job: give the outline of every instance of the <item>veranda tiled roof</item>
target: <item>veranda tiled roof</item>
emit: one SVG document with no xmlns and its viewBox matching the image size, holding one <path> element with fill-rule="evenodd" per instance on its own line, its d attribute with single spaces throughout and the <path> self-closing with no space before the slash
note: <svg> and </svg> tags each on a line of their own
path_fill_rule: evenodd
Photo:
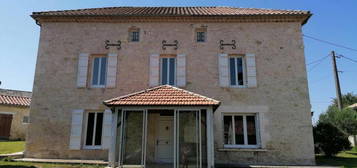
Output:
<svg viewBox="0 0 357 168">
<path fill-rule="evenodd" d="M 115 98 L 103 102 L 105 105 L 109 106 L 132 105 L 212 105 L 217 106 L 221 103 L 219 101 L 197 94 L 189 91 L 168 85 L 163 85 L 151 88 L 134 93 Z"/>
<path fill-rule="evenodd" d="M 31 98 L 29 97 L 18 96 L 4 95 L 0 95 L 0 104 L 5 105 L 23 106 L 30 106 Z"/>
<path fill-rule="evenodd" d="M 270 9 L 248 8 L 220 7 L 108 7 L 106 8 L 93 8 L 85 9 L 69 10 L 51 11 L 37 12 L 33 12 L 32 17 L 43 16 L 223 16 L 246 15 L 303 15 L 310 14 L 310 11 L 294 10 L 284 10 Z"/>
</svg>

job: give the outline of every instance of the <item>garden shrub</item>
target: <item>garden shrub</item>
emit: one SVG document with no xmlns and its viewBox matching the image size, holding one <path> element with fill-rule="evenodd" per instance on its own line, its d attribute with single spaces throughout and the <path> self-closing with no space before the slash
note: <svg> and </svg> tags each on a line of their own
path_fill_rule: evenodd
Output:
<svg viewBox="0 0 357 168">
<path fill-rule="evenodd" d="M 327 156 L 330 157 L 335 155 L 341 151 L 351 149 L 351 145 L 348 139 L 348 135 L 347 135 L 339 129 L 330 123 L 326 122 L 320 122 L 314 127 L 313 132 L 314 130 L 315 151 L 318 153 L 323 153 Z"/>
</svg>

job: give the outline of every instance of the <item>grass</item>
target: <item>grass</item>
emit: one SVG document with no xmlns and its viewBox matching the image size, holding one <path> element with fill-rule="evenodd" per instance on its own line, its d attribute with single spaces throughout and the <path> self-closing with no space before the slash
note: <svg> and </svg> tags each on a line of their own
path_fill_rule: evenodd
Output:
<svg viewBox="0 0 357 168">
<path fill-rule="evenodd" d="M 334 157 L 330 157 L 330 158 L 320 155 L 317 155 L 316 157 L 316 161 L 318 165 L 325 165 L 334 166 L 338 166 L 346 168 L 357 168 L 357 152 L 354 150 L 350 150 L 352 151 L 345 151 L 340 153 Z"/>
<path fill-rule="evenodd" d="M 318 165 L 338 166 L 346 168 L 357 168 L 357 148 L 355 148 L 350 151 L 345 151 L 340 153 L 334 157 L 329 158 L 322 155 L 317 155 L 316 157 L 316 161 Z M 91 165 L 77 164 L 57 164 L 43 163 L 21 162 L 15 162 L 11 161 L 11 159 L 6 158 L 1 160 L 0 161 L 0 168 L 102 168 L 106 166 Z M 25 145 L 24 141 L 0 141 L 0 154 L 19 152 L 24 150 L 24 145 Z"/>
<path fill-rule="evenodd" d="M 1 160 L 0 163 L 0 168 L 104 168 L 105 166 L 94 165 L 76 164 L 60 164 L 42 163 L 23 162 L 15 162 L 11 161 Z"/>
<path fill-rule="evenodd" d="M 24 151 L 25 146 L 25 142 L 23 141 L 3 141 L 1 142 L 0 143 L 0 154 L 5 154 L 19 152 Z"/>
<path fill-rule="evenodd" d="M 23 162 L 17 162 L 11 161 L 11 158 L 4 158 L 0 160 L 0 168 L 104 168 L 105 166 L 92 165 L 78 164 L 61 164 L 43 163 Z M 0 154 L 3 154 L 12 153 L 24 151 L 25 142 L 23 141 L 0 141 Z"/>
</svg>

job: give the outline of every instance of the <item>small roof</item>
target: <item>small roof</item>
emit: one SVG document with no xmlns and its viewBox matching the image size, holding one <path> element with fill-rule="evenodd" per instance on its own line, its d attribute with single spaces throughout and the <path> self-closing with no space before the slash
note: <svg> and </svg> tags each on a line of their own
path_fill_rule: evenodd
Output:
<svg viewBox="0 0 357 168">
<path fill-rule="evenodd" d="M 18 96 L 4 95 L 0 95 L 0 105 L 5 105 L 22 106 L 26 106 L 26 107 L 30 106 L 31 98 L 32 97 Z"/>
<path fill-rule="evenodd" d="M 104 101 L 104 104 L 108 106 L 116 106 L 135 105 L 142 106 L 157 105 L 161 106 L 172 105 L 182 105 L 186 106 L 193 105 L 208 105 L 219 106 L 220 102 L 211 98 L 206 97 L 189 91 L 172 86 L 168 85 L 162 85 L 155 87 L 151 88 L 134 93 Z"/>
</svg>

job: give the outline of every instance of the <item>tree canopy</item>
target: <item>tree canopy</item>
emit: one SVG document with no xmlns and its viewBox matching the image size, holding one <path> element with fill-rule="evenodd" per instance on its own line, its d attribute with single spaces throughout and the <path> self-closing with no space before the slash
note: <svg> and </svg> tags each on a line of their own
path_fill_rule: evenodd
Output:
<svg viewBox="0 0 357 168">
<path fill-rule="evenodd" d="M 349 135 L 357 135 L 357 112 L 354 110 L 350 108 L 347 107 L 352 104 L 357 103 L 357 95 L 352 93 L 348 93 L 342 96 L 342 103 L 345 108 L 341 110 L 339 110 L 337 106 L 337 102 L 336 98 L 334 99 L 332 104 L 327 109 L 326 113 L 320 115 L 318 123 L 322 122 L 326 123 L 327 122 L 332 124 L 343 131 L 345 133 Z"/>
</svg>

